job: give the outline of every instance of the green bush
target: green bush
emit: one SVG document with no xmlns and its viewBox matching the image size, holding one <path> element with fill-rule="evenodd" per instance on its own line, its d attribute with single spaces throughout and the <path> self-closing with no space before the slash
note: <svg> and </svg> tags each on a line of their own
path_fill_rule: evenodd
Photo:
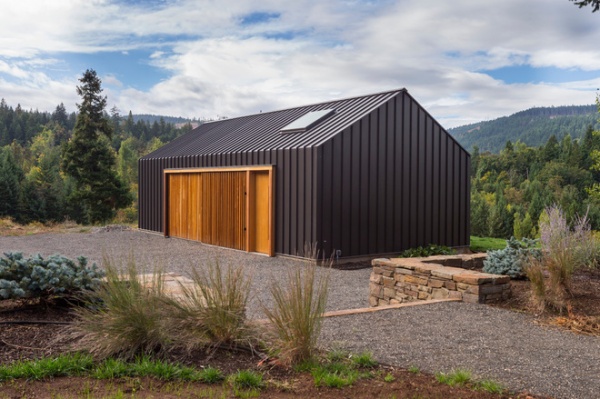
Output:
<svg viewBox="0 0 600 399">
<path fill-rule="evenodd" d="M 541 250 L 536 248 L 537 240 L 524 238 L 522 242 L 512 237 L 506 241 L 506 248 L 494 251 L 488 251 L 487 259 L 484 262 L 483 271 L 486 273 L 508 275 L 512 278 L 521 278 L 525 277 L 524 266 L 530 257 L 538 259 L 541 257 Z"/>
<path fill-rule="evenodd" d="M 403 258 L 422 257 L 426 257 L 436 255 L 450 255 L 455 253 L 454 250 L 446 246 L 442 246 L 433 244 L 424 247 L 420 246 L 415 248 L 408 249 L 402 252 L 399 257 Z"/>
<path fill-rule="evenodd" d="M 40 255 L 28 258 L 24 258 L 22 253 L 14 253 L 4 253 L 4 257 L 0 259 L 0 299 L 10 299 L 47 297 L 55 295 L 69 296 L 82 291 L 91 290 L 99 287 L 100 279 L 106 274 L 94 264 L 88 268 L 86 257 L 77 257 L 77 263 L 59 254 L 53 255 L 45 259 Z"/>
</svg>

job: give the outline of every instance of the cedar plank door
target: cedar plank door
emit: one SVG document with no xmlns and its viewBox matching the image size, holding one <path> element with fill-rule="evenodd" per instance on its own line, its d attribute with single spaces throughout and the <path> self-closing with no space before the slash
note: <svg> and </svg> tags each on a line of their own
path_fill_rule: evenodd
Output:
<svg viewBox="0 0 600 399">
<path fill-rule="evenodd" d="M 257 252 L 273 255 L 272 228 L 272 186 L 273 176 L 271 170 L 233 170 L 217 171 L 211 170 L 189 172 L 181 171 L 166 174 L 167 186 L 167 230 L 164 235 L 199 241 L 209 244 L 241 250 Z"/>
</svg>

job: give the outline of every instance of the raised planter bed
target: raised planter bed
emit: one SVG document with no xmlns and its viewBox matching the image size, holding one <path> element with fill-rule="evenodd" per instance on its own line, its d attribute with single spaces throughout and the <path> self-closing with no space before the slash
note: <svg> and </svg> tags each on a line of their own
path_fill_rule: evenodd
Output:
<svg viewBox="0 0 600 399">
<path fill-rule="evenodd" d="M 372 264 L 373 268 L 370 279 L 369 302 L 371 306 L 395 304 L 408 301 L 452 298 L 474 303 L 485 303 L 504 300 L 511 296 L 509 276 L 484 273 L 473 270 L 481 267 L 485 254 L 467 255 L 435 256 L 424 258 L 388 258 L 373 259 Z"/>
</svg>

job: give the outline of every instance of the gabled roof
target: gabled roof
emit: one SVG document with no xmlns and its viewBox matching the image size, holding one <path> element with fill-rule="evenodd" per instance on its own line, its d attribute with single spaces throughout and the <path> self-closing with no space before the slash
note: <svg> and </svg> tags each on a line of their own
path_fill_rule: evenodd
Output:
<svg viewBox="0 0 600 399">
<path fill-rule="evenodd" d="M 326 141 L 370 112 L 400 93 L 405 91 L 405 88 L 386 92 L 304 106 L 282 110 L 262 113 L 205 123 L 195 129 L 142 158 L 151 159 L 179 156 L 220 154 L 279 149 L 317 146 Z M 282 134 L 280 130 L 310 112 L 329 109 L 335 109 L 334 113 L 328 116 L 314 126 L 301 133 Z"/>
</svg>

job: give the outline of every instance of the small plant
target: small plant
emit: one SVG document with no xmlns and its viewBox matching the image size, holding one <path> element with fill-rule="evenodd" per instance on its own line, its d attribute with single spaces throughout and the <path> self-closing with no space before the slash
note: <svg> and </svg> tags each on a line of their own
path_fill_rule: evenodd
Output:
<svg viewBox="0 0 600 399">
<path fill-rule="evenodd" d="M 466 370 L 461 369 L 457 369 L 448 373 L 444 373 L 440 372 L 435 374 L 435 377 L 438 382 L 454 387 L 455 386 L 463 386 L 471 381 L 471 372 Z"/>
<path fill-rule="evenodd" d="M 378 363 L 373 357 L 372 353 L 368 352 L 364 352 L 358 355 L 354 356 L 353 355 L 350 359 L 353 365 L 357 367 L 366 368 L 372 368 L 377 367 Z"/>
<path fill-rule="evenodd" d="M 282 349 L 282 359 L 293 364 L 307 360 L 313 355 L 321 327 L 322 317 L 325 309 L 327 297 L 328 277 L 316 278 L 316 265 L 313 264 L 304 269 L 296 268 L 288 273 L 288 285 L 283 285 L 278 282 L 271 285 L 270 290 L 275 303 L 273 309 L 264 308 L 265 313 L 274 327 L 280 345 Z"/>
<path fill-rule="evenodd" d="M 483 390 L 492 394 L 500 394 L 504 391 L 504 387 L 496 381 L 488 379 L 483 380 L 479 381 L 476 383 L 478 389 Z"/>
<path fill-rule="evenodd" d="M 398 256 L 402 258 L 421 257 L 426 257 L 436 255 L 450 255 L 455 253 L 454 250 L 446 246 L 442 246 L 433 244 L 428 244 L 430 245 L 424 247 L 420 246 L 415 248 L 411 248 L 404 251 Z"/>
<path fill-rule="evenodd" d="M 410 366 L 408 369 L 409 372 L 415 374 L 419 374 L 420 372 L 420 368 L 416 366 Z"/>
<path fill-rule="evenodd" d="M 106 267 L 106 280 L 97 290 L 85 296 L 86 306 L 75 309 L 76 319 L 71 329 L 73 335 L 80 338 L 79 346 L 102 359 L 112 356 L 116 356 L 126 359 L 131 359 L 138 355 L 158 353 L 167 349 L 171 343 L 172 327 L 168 317 L 175 312 L 163 290 L 163 274 L 157 270 L 149 281 L 139 273 L 133 258 L 128 259 L 127 273 L 120 273 L 109 258 L 105 257 L 104 263 Z"/>
<path fill-rule="evenodd" d="M 394 376 L 390 373 L 388 373 L 383 377 L 384 382 L 389 383 L 390 383 L 396 380 Z"/>
<path fill-rule="evenodd" d="M 239 389 L 260 389 L 264 387 L 263 375 L 250 370 L 241 370 L 236 373 L 230 376 L 229 379 L 230 382 L 233 387 Z"/>
<path fill-rule="evenodd" d="M 346 360 L 350 357 L 350 353 L 347 351 L 343 349 L 336 348 L 327 352 L 326 357 L 327 360 L 331 362 L 341 362 Z"/>
<path fill-rule="evenodd" d="M 336 362 L 320 366 L 312 370 L 311 373 L 317 387 L 322 386 L 333 388 L 342 388 L 353 384 L 359 377 L 358 372 L 344 364 Z"/>
<path fill-rule="evenodd" d="M 540 259 L 532 259 L 524 270 L 532 283 L 533 298 L 542 310 L 547 304 L 561 312 L 568 308 L 568 298 L 572 296 L 571 285 L 573 273 L 578 269 L 586 267 L 593 267 L 596 263 L 598 256 L 598 244 L 591 231 L 587 216 L 576 218 L 572 228 L 568 225 L 566 218 L 559 206 L 553 206 L 545 209 L 545 217 L 541 217 L 539 226 L 542 255 Z M 543 277 L 547 272 L 548 278 Z"/>
<path fill-rule="evenodd" d="M 24 258 L 22 253 L 4 253 L 4 257 L 0 258 L 0 299 L 10 299 L 48 297 L 57 295 L 62 296 L 72 296 L 80 292 L 97 288 L 105 273 L 94 264 L 88 268 L 86 257 L 77 257 L 77 262 L 57 254 L 44 259 L 40 254 L 29 258 Z"/>
<path fill-rule="evenodd" d="M 488 255 L 483 264 L 483 271 L 486 273 L 507 275 L 513 278 L 521 278 L 525 277 L 525 273 L 523 267 L 531 256 L 537 259 L 541 258 L 541 250 L 536 248 L 537 240 L 533 240 L 526 238 L 520 241 L 512 237 L 506 241 L 506 246 L 503 250 L 488 251 Z"/>
<path fill-rule="evenodd" d="M 211 367 L 207 367 L 199 372 L 199 380 L 205 383 L 211 384 L 215 384 L 224 380 L 224 377 L 222 373 L 219 369 Z"/>
<path fill-rule="evenodd" d="M 108 358 L 99 364 L 95 370 L 91 374 L 93 378 L 102 379 L 107 379 L 120 378 L 129 375 L 130 371 L 129 365 L 123 361 L 119 359 Z"/>
</svg>

